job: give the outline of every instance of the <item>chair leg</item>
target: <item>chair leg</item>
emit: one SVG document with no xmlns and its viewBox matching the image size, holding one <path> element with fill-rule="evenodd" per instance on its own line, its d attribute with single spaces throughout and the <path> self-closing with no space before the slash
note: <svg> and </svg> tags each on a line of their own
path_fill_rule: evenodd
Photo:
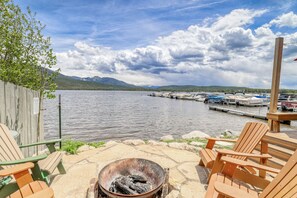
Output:
<svg viewBox="0 0 297 198">
<path fill-rule="evenodd" d="M 213 167 L 212 165 L 211 171 L 209 175 L 207 183 L 209 183 L 210 179 L 212 175 L 221 171 L 224 165 L 224 163 L 220 160 L 222 156 L 222 155 L 218 153 L 215 161 L 214 162 Z"/>
<path fill-rule="evenodd" d="M 202 160 L 203 159 L 200 159 L 199 164 L 201 166 L 205 166 Z"/>
<path fill-rule="evenodd" d="M 61 174 L 65 174 L 66 172 L 66 171 L 62 163 L 62 161 L 60 161 L 57 167 L 60 173 Z"/>
<path fill-rule="evenodd" d="M 18 190 L 19 188 L 16 182 L 11 182 L 13 183 L 10 183 L 6 185 L 2 188 L 0 190 L 0 196 L 1 198 L 3 197 L 7 197 L 13 193 L 14 192 Z"/>
<path fill-rule="evenodd" d="M 222 162 L 215 162 L 208 177 L 207 183 L 209 183 L 211 176 L 221 171 L 224 165 Z"/>
<path fill-rule="evenodd" d="M 49 183 L 48 175 L 47 173 L 42 171 L 39 166 L 38 163 L 35 163 L 34 167 L 30 170 L 32 170 L 32 175 L 35 181 L 36 180 L 40 180 L 45 181 L 48 185 Z"/>
</svg>

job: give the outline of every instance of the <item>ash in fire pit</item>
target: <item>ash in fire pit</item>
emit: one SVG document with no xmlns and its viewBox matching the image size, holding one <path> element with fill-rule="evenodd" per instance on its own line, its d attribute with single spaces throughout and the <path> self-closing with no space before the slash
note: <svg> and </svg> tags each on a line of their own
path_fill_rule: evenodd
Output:
<svg viewBox="0 0 297 198">
<path fill-rule="evenodd" d="M 165 170 L 161 166 L 154 162 L 149 160 L 138 158 L 129 158 L 115 161 L 105 166 L 100 172 L 98 178 L 99 187 L 108 197 L 113 198 L 125 198 L 129 197 L 130 198 L 134 197 L 143 198 L 150 198 L 154 196 L 162 187 L 165 181 Z"/>
<path fill-rule="evenodd" d="M 145 179 L 144 177 L 137 175 L 131 175 L 127 176 L 121 176 L 116 178 L 111 184 L 109 191 L 116 193 L 127 194 L 131 195 L 140 194 L 147 192 L 151 190 L 152 190 L 152 184 Z"/>
</svg>

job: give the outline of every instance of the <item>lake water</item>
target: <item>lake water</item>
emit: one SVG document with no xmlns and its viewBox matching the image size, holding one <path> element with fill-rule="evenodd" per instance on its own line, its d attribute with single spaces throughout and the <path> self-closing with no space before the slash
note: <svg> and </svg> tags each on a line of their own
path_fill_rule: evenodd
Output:
<svg viewBox="0 0 297 198">
<path fill-rule="evenodd" d="M 108 91 L 78 91 L 57 91 L 56 94 L 61 94 L 62 100 L 62 130 L 63 138 L 87 141 L 93 141 L 117 139 L 130 139 L 134 138 L 149 139 L 158 139 L 163 136 L 170 134 L 177 138 L 184 134 L 188 133 L 195 130 L 199 130 L 214 136 L 218 136 L 222 131 L 229 130 L 239 132 L 247 121 L 261 121 L 261 120 L 209 110 L 208 105 L 200 102 L 154 97 L 147 96 L 151 92 Z M 58 98 L 51 100 L 45 100 L 44 105 L 45 109 L 44 114 L 45 139 L 58 138 Z M 267 107 L 256 108 L 244 107 L 239 107 L 238 110 L 247 111 L 264 115 L 267 111 Z M 296 130 L 294 126 L 287 129 Z M 232 105 L 231 108 L 236 108 Z"/>
</svg>

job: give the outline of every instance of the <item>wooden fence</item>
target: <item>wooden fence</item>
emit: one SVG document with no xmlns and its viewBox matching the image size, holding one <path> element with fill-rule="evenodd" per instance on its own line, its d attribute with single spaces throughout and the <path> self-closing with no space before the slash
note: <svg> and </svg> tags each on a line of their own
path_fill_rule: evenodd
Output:
<svg viewBox="0 0 297 198">
<path fill-rule="evenodd" d="M 37 132 L 38 118 L 38 103 L 39 93 L 23 87 L 14 85 L 15 84 L 0 81 L 0 122 L 5 124 L 11 130 L 16 131 L 20 133 L 20 140 L 22 145 L 27 144 L 43 140 L 44 135 L 43 120 L 43 115 L 41 112 L 40 127 L 40 140 L 37 140 L 38 136 Z M 23 149 L 24 156 L 32 156 L 37 150 L 36 146 L 33 148 L 27 148 Z"/>
</svg>

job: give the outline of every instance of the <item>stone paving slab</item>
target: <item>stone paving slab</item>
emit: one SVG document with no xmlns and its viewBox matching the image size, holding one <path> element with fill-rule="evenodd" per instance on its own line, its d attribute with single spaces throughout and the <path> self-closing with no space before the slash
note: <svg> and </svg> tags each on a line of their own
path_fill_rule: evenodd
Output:
<svg viewBox="0 0 297 198">
<path fill-rule="evenodd" d="M 82 152 L 76 155 L 64 155 L 63 160 L 67 173 L 64 175 L 57 174 L 54 178 L 51 186 L 54 190 L 56 198 L 85 198 L 87 195 L 87 190 L 90 185 L 90 179 L 98 177 L 98 174 L 103 167 L 115 160 L 126 158 L 144 158 L 155 162 L 159 164 L 164 168 L 170 168 L 169 173 L 169 177 L 170 191 L 166 198 L 197 198 L 204 197 L 205 191 L 205 184 L 207 177 L 207 173 L 204 167 L 197 166 L 200 159 L 197 153 L 166 146 L 158 146 L 143 144 L 135 145 L 131 144 L 127 145 L 122 143 L 114 143 L 110 143 L 106 146 L 88 151 Z"/>
</svg>

